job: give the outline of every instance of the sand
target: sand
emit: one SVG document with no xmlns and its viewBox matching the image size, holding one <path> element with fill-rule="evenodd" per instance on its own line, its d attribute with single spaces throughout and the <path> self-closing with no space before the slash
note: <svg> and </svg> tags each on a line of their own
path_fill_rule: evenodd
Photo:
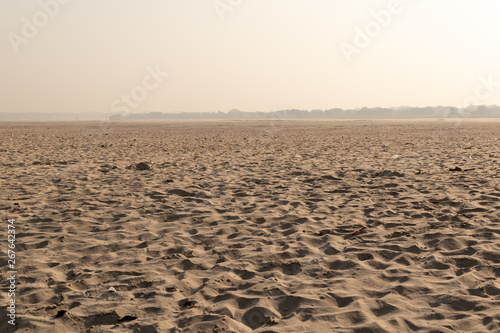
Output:
<svg viewBox="0 0 500 333">
<path fill-rule="evenodd" d="M 17 332 L 500 332 L 500 195 L 499 166 L 500 122 L 428 121 L 187 122 L 89 123 L 0 123 L 2 239 L 2 277 L 7 276 L 7 217 L 16 218 Z M 4 284 L 1 294 L 0 332 L 10 332 L 5 306 L 9 300 Z"/>
</svg>

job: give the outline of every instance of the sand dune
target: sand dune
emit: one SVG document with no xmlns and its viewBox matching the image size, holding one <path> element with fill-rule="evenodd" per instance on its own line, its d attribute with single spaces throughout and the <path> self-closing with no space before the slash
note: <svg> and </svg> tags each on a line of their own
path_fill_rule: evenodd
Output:
<svg viewBox="0 0 500 333">
<path fill-rule="evenodd" d="M 0 207 L 3 218 L 14 217 L 17 221 L 17 332 L 486 332 L 500 332 L 500 241 L 499 122 L 409 121 L 263 122 L 85 123 L 1 124 L 0 152 L 2 169 Z M 10 331 L 4 307 L 0 311 L 0 332 Z M 4 306 L 10 300 L 4 291 L 0 295 Z M 2 267 L 7 267 L 6 255 L 1 256 Z M 6 231 L 1 246 L 6 253 Z"/>
</svg>

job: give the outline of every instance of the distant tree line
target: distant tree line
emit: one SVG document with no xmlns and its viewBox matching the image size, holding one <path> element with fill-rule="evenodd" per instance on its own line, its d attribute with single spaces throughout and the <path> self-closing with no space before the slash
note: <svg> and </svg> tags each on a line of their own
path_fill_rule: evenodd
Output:
<svg viewBox="0 0 500 333">
<path fill-rule="evenodd" d="M 461 108 L 444 106 L 430 107 L 411 107 L 377 108 L 345 109 L 335 108 L 327 110 L 306 110 L 292 109 L 268 112 L 246 112 L 235 109 L 224 112 L 195 112 L 189 113 L 185 112 L 171 113 L 156 112 L 119 114 L 91 113 L 72 113 L 6 112 L 0 113 L 0 121 L 71 121 L 142 120 L 177 119 L 183 120 L 196 119 L 231 120 L 261 119 L 268 120 L 315 119 L 393 119 L 444 118 L 500 118 L 500 106 L 494 105 L 490 106 L 483 105 Z"/>
<path fill-rule="evenodd" d="M 225 112 L 212 112 L 190 113 L 186 112 L 178 113 L 166 113 L 158 112 L 127 114 L 125 115 L 115 114 L 110 116 L 108 120 L 129 120 L 182 119 L 262 119 L 269 120 L 306 119 L 401 119 L 424 118 L 500 118 L 500 106 L 488 106 L 482 105 L 463 108 L 439 106 L 435 107 L 412 107 L 378 108 L 344 109 L 337 108 L 326 110 L 304 110 L 294 109 L 266 112 L 246 112 L 235 109 Z"/>
</svg>

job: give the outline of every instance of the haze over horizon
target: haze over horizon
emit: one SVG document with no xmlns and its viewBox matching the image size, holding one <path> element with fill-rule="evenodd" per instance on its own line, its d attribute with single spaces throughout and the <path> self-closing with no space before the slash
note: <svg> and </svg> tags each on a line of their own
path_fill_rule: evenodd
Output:
<svg viewBox="0 0 500 333">
<path fill-rule="evenodd" d="M 99 2 L 95 0 L 8 0 L 0 3 L 1 33 L 4 37 L 0 43 L 1 91 L 0 112 L 73 112 L 78 113 L 207 112 L 226 111 L 233 108 L 245 111 L 270 111 L 288 109 L 320 109 L 343 108 L 488 104 L 500 104 L 500 47 L 495 39 L 500 23 L 495 17 L 500 8 L 500 3 L 490 0 L 481 2 L 442 0 L 373 1 L 347 0 L 330 1 L 266 0 L 152 0 L 145 2 L 127 0 Z"/>
</svg>

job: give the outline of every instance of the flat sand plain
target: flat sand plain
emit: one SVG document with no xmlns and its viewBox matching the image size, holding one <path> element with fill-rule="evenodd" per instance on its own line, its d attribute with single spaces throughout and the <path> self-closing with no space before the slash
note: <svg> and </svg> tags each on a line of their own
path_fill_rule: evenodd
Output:
<svg viewBox="0 0 500 333">
<path fill-rule="evenodd" d="M 500 332 L 500 122 L 428 121 L 282 121 L 90 123 L 0 123 L 1 209 L 2 220 L 1 261 L 2 277 L 7 277 L 7 217 L 16 218 L 17 332 L 442 332 Z M 5 279 L 1 294 L 0 331 L 9 333 L 5 307 L 9 299 Z M 135 166 L 143 161 L 150 170 L 138 170 Z"/>
</svg>

